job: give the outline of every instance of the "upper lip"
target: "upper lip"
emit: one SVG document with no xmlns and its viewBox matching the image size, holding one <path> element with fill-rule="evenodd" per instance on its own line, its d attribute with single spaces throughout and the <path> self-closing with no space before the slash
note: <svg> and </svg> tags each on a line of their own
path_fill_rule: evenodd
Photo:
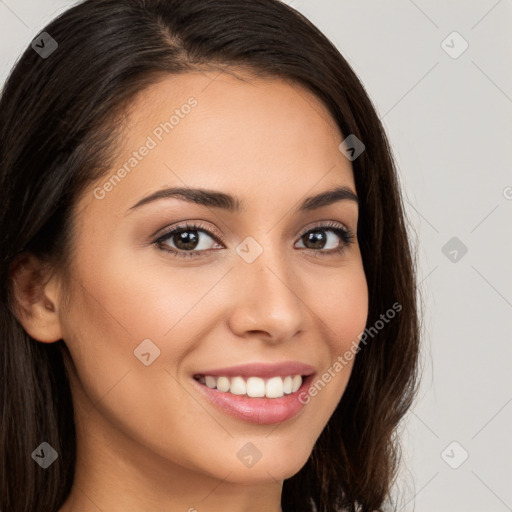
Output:
<svg viewBox="0 0 512 512">
<path fill-rule="evenodd" d="M 308 375 L 315 373 L 315 369 L 313 366 L 294 361 L 286 361 L 281 363 L 248 363 L 240 365 L 197 372 L 193 375 L 223 376 L 230 377 L 240 376 L 247 377 L 254 376 L 264 378 L 279 376 Z"/>
</svg>

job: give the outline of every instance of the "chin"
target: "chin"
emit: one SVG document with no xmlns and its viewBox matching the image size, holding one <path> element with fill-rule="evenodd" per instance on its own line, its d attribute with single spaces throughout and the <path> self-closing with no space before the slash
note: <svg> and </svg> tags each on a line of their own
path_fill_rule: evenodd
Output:
<svg viewBox="0 0 512 512">
<path fill-rule="evenodd" d="M 222 468 L 222 478 L 231 471 L 227 479 L 232 482 L 244 485 L 266 482 L 270 480 L 277 481 L 283 481 L 293 476 L 299 472 L 306 463 L 312 451 L 305 449 L 299 452 L 295 443 L 295 447 L 279 449 L 278 447 L 271 447 L 259 450 L 261 455 L 258 455 L 255 449 L 251 447 L 246 449 L 246 453 L 252 452 L 255 455 L 253 459 L 248 458 L 244 462 L 244 452 L 232 459 Z M 242 443 L 242 447 L 249 443 Z M 215 469 L 219 471 L 218 464 Z M 256 439 L 253 445 L 257 445 Z M 229 459 L 223 458 L 225 462 Z"/>
</svg>

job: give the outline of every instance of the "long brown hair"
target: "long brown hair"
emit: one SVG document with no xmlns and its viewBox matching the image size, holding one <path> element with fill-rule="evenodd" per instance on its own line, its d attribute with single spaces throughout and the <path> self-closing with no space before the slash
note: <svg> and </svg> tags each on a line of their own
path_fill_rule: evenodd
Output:
<svg viewBox="0 0 512 512">
<path fill-rule="evenodd" d="M 79 194 L 112 165 L 120 115 L 135 95 L 166 74 L 179 74 L 197 70 L 245 67 L 260 75 L 282 78 L 306 87 L 324 102 L 345 137 L 354 134 L 366 148 L 352 163 L 360 206 L 357 232 L 370 295 L 367 327 L 371 328 L 396 303 L 401 311 L 381 329 L 362 340 L 345 393 L 315 445 L 306 464 L 283 484 L 282 507 L 285 512 L 375 511 L 388 504 L 400 457 L 397 428 L 417 393 L 420 332 L 415 267 L 396 170 L 383 127 L 359 79 L 333 44 L 301 14 L 277 0 L 85 0 L 64 13 L 43 28 L 59 45 L 44 59 L 32 46 L 27 48 L 15 65 L 3 89 L 0 104 L 0 372 L 2 380 L 0 399 L 0 509 L 13 512 L 55 511 L 63 504 L 72 486 L 76 459 L 75 428 L 71 396 L 61 352 L 64 341 L 40 344 L 28 335 L 15 317 L 9 270 L 17 255 L 27 251 L 55 265 L 66 265 L 72 250 L 73 209 Z M 59 453 L 59 458 L 45 471 L 32 461 L 31 452 L 45 440 Z"/>
</svg>

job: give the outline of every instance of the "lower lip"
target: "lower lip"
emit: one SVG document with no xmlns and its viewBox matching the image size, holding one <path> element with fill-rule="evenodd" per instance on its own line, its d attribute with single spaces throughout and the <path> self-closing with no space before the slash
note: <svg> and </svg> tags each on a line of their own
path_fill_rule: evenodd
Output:
<svg viewBox="0 0 512 512">
<path fill-rule="evenodd" d="M 200 392 L 210 400 L 215 405 L 223 411 L 238 419 L 252 423 L 269 425 L 283 422 L 293 417 L 301 411 L 305 404 L 298 400 L 308 388 L 313 379 L 313 375 L 308 375 L 303 381 L 298 390 L 293 393 L 277 398 L 264 398 L 249 397 L 246 395 L 237 395 L 227 392 L 223 392 L 205 385 L 194 379 L 193 380 L 198 387 Z"/>
</svg>

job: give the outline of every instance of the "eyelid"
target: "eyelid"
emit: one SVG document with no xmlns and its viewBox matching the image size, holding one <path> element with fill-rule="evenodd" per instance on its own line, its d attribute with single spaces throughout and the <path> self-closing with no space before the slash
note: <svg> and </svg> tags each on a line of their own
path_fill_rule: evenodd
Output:
<svg viewBox="0 0 512 512">
<path fill-rule="evenodd" d="M 353 231 L 349 227 L 342 223 L 338 221 L 328 220 L 324 220 L 322 221 L 318 221 L 313 224 L 306 227 L 299 233 L 298 238 L 301 238 L 305 234 L 310 231 L 316 228 L 337 228 L 349 232 Z"/>
<path fill-rule="evenodd" d="M 181 229 L 198 230 L 203 230 L 210 236 L 214 238 L 217 237 L 216 242 L 225 243 L 223 236 L 212 227 L 202 224 L 203 221 L 183 221 L 170 227 L 167 227 L 159 231 L 151 237 L 154 243 L 159 241 L 169 236 L 169 234 Z M 339 228 L 349 232 L 354 232 L 346 225 L 338 221 L 328 220 L 320 220 L 303 228 L 298 235 L 298 239 L 308 232 L 318 227 L 326 228 L 327 227 Z"/>
<path fill-rule="evenodd" d="M 170 235 L 176 231 L 185 230 L 198 230 L 206 232 L 210 236 L 215 239 L 219 243 L 225 243 L 223 236 L 214 228 L 202 223 L 204 221 L 183 221 L 176 224 L 158 231 L 156 234 L 151 237 L 154 243 L 169 238 Z"/>
</svg>

